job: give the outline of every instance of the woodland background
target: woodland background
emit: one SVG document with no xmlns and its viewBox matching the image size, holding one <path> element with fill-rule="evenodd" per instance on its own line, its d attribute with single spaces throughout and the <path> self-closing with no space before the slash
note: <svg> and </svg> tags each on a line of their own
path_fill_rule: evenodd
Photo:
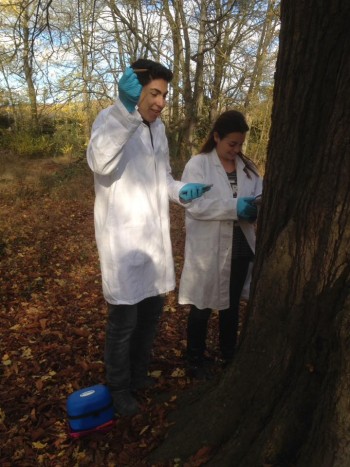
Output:
<svg viewBox="0 0 350 467">
<path fill-rule="evenodd" d="M 216 0 L 178 1 L 133 0 L 129 1 L 77 0 L 73 9 L 71 1 L 64 0 L 2 0 L 0 7 L 0 90 L 1 127 L 10 130 L 1 132 L 1 143 L 23 156 L 64 155 L 75 157 L 81 154 L 88 139 L 92 123 L 98 111 L 112 102 L 117 93 L 117 82 L 126 66 L 139 57 L 147 57 L 161 62 L 173 70 L 174 78 L 170 88 L 168 109 L 164 114 L 173 160 L 183 162 L 196 150 L 216 115 L 227 108 L 236 108 L 243 111 L 252 127 L 246 149 L 250 156 L 259 162 L 264 162 L 270 122 L 274 70 L 278 44 L 279 20 L 279 2 L 274 0 L 231 0 L 224 2 Z"/>
<path fill-rule="evenodd" d="M 100 438 L 71 441 L 67 435 L 65 403 L 68 394 L 76 389 L 104 381 L 103 356 L 105 308 L 101 292 L 99 267 L 93 232 L 93 179 L 85 164 L 85 151 L 92 123 L 98 111 L 112 102 L 117 93 L 117 82 L 126 66 L 141 56 L 161 61 L 175 72 L 163 118 L 167 127 L 174 175 L 179 177 L 190 154 L 195 152 L 216 115 L 229 107 L 244 111 L 251 127 L 245 150 L 263 172 L 270 124 L 274 71 L 278 45 L 279 21 L 279 1 L 223 1 L 216 0 L 178 1 L 122 1 L 78 0 L 73 4 L 65 0 L 2 0 L 0 7 L 0 269 L 0 330 L 1 334 L 0 349 L 0 462 L 2 466 L 146 465 L 145 456 L 160 443 L 168 428 L 167 412 L 177 404 L 184 390 L 194 384 L 186 377 L 182 356 L 187 308 L 177 306 L 176 292 L 169 294 L 155 348 L 152 370 L 159 382 L 155 391 L 141 395 L 143 412 L 131 419 L 120 419 L 112 433 Z M 171 206 L 172 236 L 177 275 L 181 271 L 183 256 L 183 211 L 176 206 Z M 190 466 L 202 465 L 211 453 L 205 447 L 184 464 Z M 216 354 L 217 330 L 214 315 L 209 336 L 214 358 Z M 175 458 L 169 465 L 181 465 Z"/>
</svg>

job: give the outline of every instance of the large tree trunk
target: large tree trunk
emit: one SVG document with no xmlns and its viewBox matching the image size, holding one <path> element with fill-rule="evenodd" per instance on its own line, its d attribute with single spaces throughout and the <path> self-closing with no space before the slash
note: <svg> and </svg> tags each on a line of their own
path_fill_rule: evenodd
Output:
<svg viewBox="0 0 350 467">
<path fill-rule="evenodd" d="M 349 342 L 350 310 L 350 84 L 350 42 L 348 38 L 350 7 L 348 0 L 299 0 L 282 0 L 280 46 L 277 65 L 272 126 L 264 186 L 264 196 L 258 228 L 258 251 L 253 274 L 252 299 L 248 308 L 249 316 L 245 335 L 233 365 L 215 387 L 209 387 L 204 395 L 175 414 L 176 424 L 152 459 L 187 458 L 204 446 L 213 446 L 212 458 L 207 465 L 225 467 L 254 467 L 266 464 L 281 466 L 348 467 L 350 456 L 350 346 Z"/>
</svg>

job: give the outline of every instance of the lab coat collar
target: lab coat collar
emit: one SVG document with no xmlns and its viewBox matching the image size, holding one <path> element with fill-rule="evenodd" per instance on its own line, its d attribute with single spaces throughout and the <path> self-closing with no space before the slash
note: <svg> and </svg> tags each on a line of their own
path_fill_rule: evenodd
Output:
<svg viewBox="0 0 350 467">
<path fill-rule="evenodd" d="M 213 158 L 215 166 L 220 167 L 225 175 L 226 173 L 226 172 L 223 166 L 217 153 L 216 148 L 214 148 L 209 155 Z M 237 172 L 238 173 L 243 171 L 245 167 L 245 165 L 242 159 L 238 156 L 236 156 L 235 159 L 236 170 Z"/>
</svg>

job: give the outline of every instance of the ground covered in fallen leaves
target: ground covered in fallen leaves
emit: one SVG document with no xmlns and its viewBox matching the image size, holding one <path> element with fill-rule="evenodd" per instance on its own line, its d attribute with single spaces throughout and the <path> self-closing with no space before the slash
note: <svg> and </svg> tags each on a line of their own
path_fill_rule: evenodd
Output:
<svg viewBox="0 0 350 467">
<path fill-rule="evenodd" d="M 1 186 L 0 215 L 2 219 L 0 229 L 0 333 L 0 463 L 1 467 L 58 466 L 147 466 L 146 456 L 161 443 L 169 428 L 168 413 L 175 408 L 182 393 L 196 384 L 186 374 L 184 358 L 187 308 L 177 304 L 177 290 L 168 295 L 153 353 L 151 372 L 157 379 L 156 387 L 138 395 L 142 409 L 140 413 L 132 417 L 119 418 L 111 432 L 74 440 L 68 436 L 66 409 L 66 398 L 75 390 L 105 382 L 103 356 L 106 309 L 101 290 L 101 280 L 93 228 L 93 179 L 83 162 L 66 165 L 55 164 L 51 161 L 42 164 L 40 175 L 12 181 L 5 180 Z M 171 205 L 172 238 L 176 271 L 178 279 L 183 263 L 184 233 L 183 208 Z M 217 359 L 217 318 L 214 313 L 209 330 L 209 344 L 213 357 Z M 199 451 L 198 457 L 187 460 L 183 465 L 192 466 L 202 465 L 208 453 Z M 181 465 L 175 458 L 167 466 Z"/>
</svg>

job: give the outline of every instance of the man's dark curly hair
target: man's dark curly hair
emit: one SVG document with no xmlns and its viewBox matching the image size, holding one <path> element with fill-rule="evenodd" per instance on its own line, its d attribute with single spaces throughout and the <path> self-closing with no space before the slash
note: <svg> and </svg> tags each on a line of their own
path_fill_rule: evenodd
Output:
<svg viewBox="0 0 350 467">
<path fill-rule="evenodd" d="M 151 81 L 155 79 L 164 79 L 167 83 L 171 82 L 173 75 L 172 71 L 161 64 L 157 62 L 148 59 L 144 59 L 140 58 L 131 64 L 131 68 L 136 69 L 145 69 L 148 71 L 136 72 L 139 81 L 142 86 L 147 85 Z"/>
</svg>

